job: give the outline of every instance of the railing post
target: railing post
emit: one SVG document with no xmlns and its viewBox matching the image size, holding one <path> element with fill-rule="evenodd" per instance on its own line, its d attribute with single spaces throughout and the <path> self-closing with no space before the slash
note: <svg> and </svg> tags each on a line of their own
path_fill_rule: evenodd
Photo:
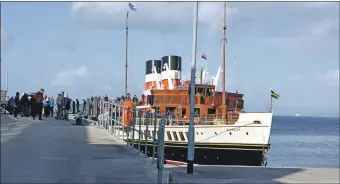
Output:
<svg viewBox="0 0 340 184">
<path fill-rule="evenodd" d="M 121 116 L 120 112 L 122 107 L 117 108 L 119 109 L 119 112 L 117 120 L 116 128 L 117 134 L 117 135 L 118 140 L 120 136 L 120 132 L 121 120 Z"/>
<path fill-rule="evenodd" d="M 114 114 L 113 129 L 113 135 L 116 136 L 116 128 L 117 114 L 117 104 L 114 105 L 115 112 L 114 110 Z"/>
<path fill-rule="evenodd" d="M 138 145 L 138 151 L 141 152 L 141 146 L 140 148 L 141 142 L 141 134 L 142 136 L 141 127 L 141 113 L 139 113 L 139 126 L 138 133 L 139 131 Z"/>
<path fill-rule="evenodd" d="M 146 125 L 145 136 L 145 148 L 144 153 L 146 156 L 147 157 L 148 157 L 147 153 L 148 155 L 148 141 L 149 133 L 148 135 L 149 131 L 148 133 L 148 127 L 149 121 L 146 121 Z M 153 121 L 152 120 L 152 118 L 150 117 L 152 117 L 150 112 L 148 112 L 148 116 L 150 116 L 149 120 Z"/>
<path fill-rule="evenodd" d="M 112 126 L 113 120 L 112 116 L 113 112 L 113 104 L 110 103 L 109 114 L 109 120 L 110 124 L 109 129 L 110 135 L 112 135 Z"/>
<path fill-rule="evenodd" d="M 100 126 L 102 122 L 102 119 L 98 118 L 98 125 L 96 126 Z M 101 106 L 100 104 L 99 111 L 101 111 Z"/>
<path fill-rule="evenodd" d="M 156 130 L 157 122 L 157 115 L 154 115 L 154 120 L 153 118 L 154 122 L 154 126 L 153 137 L 153 146 L 152 159 L 152 163 L 156 162 L 154 161 L 155 159 L 155 154 L 156 140 L 157 128 Z"/>
<path fill-rule="evenodd" d="M 126 130 L 127 131 L 126 134 L 127 140 L 126 138 L 127 142 L 126 140 L 127 144 L 128 145 L 129 145 L 129 141 L 130 129 L 130 118 L 129 120 L 130 116 L 130 107 L 128 107 L 127 110 L 127 122 L 128 122 Z"/>
<path fill-rule="evenodd" d="M 165 118 L 163 115 L 160 123 L 159 126 L 158 136 L 158 140 L 157 159 L 158 179 L 158 182 L 159 184 L 162 183 L 163 172 L 164 160 L 164 144 L 165 126 Z"/>
<path fill-rule="evenodd" d="M 135 130 L 136 116 L 136 108 L 133 108 L 133 112 L 132 127 L 132 148 L 134 148 L 135 140 Z"/>
</svg>

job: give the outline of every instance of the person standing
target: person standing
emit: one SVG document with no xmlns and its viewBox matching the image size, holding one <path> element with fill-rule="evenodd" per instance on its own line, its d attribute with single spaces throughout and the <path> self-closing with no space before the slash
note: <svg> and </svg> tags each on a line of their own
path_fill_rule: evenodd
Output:
<svg viewBox="0 0 340 184">
<path fill-rule="evenodd" d="M 57 105 L 57 110 L 56 119 L 59 119 L 57 120 L 61 119 L 62 113 L 62 103 L 64 92 L 61 92 L 60 95 L 59 93 L 56 101 Z"/>
<path fill-rule="evenodd" d="M 20 101 L 19 92 L 16 92 L 16 95 L 14 99 L 14 118 L 17 118 L 18 120 L 17 114 L 18 116 L 19 111 Z"/>
<path fill-rule="evenodd" d="M 41 115 L 42 117 L 42 110 L 43 106 L 42 101 L 43 103 L 43 97 L 44 89 L 40 89 L 39 91 L 34 94 L 34 98 L 36 102 L 35 103 L 35 113 L 37 117 L 38 115 L 40 121 L 41 119 L 42 121 Z M 35 119 L 35 117 L 32 118 Z"/>
<path fill-rule="evenodd" d="M 49 104 L 50 106 L 50 116 L 53 117 L 54 107 L 55 102 L 53 96 L 52 97 L 51 95 Z"/>
<path fill-rule="evenodd" d="M 76 112 L 79 113 L 80 112 L 79 107 L 79 101 L 80 100 L 76 99 Z"/>
<path fill-rule="evenodd" d="M 49 99 L 47 96 L 44 101 L 44 112 L 45 118 L 48 118 L 49 117 L 50 107 L 49 103 Z"/>
<path fill-rule="evenodd" d="M 83 109 L 82 110 L 84 114 L 86 111 L 86 101 L 87 100 L 83 99 Z"/>
<path fill-rule="evenodd" d="M 22 109 L 22 116 L 24 117 L 28 117 L 29 107 L 28 109 L 29 104 L 28 104 L 29 102 L 27 93 L 24 93 L 20 100 L 20 102 Z"/>
<path fill-rule="evenodd" d="M 68 113 L 70 109 L 71 105 L 71 103 L 70 105 L 71 101 L 68 97 L 68 94 L 66 93 L 64 93 L 64 95 L 62 99 L 62 112 L 63 116 L 62 116 L 64 120 L 68 121 L 69 120 L 68 117 Z"/>
</svg>

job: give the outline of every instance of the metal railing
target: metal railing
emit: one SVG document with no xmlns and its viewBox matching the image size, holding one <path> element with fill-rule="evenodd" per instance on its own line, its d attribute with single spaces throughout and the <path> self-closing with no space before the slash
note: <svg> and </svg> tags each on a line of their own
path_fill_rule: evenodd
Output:
<svg viewBox="0 0 340 184">
<path fill-rule="evenodd" d="M 149 153 L 148 148 L 148 143 L 150 139 L 152 142 L 152 163 L 154 163 L 157 157 L 158 183 L 162 183 L 163 172 L 164 162 L 164 144 L 165 124 L 167 117 L 158 113 L 148 112 L 132 107 L 128 107 L 124 106 L 119 103 L 110 102 L 104 101 L 99 101 L 99 113 L 97 126 L 101 126 L 105 128 L 112 135 L 119 139 L 125 141 L 127 145 L 139 151 L 139 153 L 143 153 L 147 158 Z M 146 113 L 148 118 L 139 118 Z M 144 145 L 144 151 L 140 148 Z M 143 141 L 146 143 L 142 143 L 142 137 L 144 137 Z M 149 130 L 153 130 L 151 135 Z M 144 131 L 141 129 L 143 124 Z"/>
</svg>

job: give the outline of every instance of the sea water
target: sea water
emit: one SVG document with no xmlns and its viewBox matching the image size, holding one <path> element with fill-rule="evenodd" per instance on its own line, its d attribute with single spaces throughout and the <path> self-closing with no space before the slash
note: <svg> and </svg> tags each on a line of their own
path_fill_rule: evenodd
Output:
<svg viewBox="0 0 340 184">
<path fill-rule="evenodd" d="M 283 167 L 298 167 L 321 168 L 339 168 L 339 118 L 318 117 L 284 116 L 274 116 L 273 120 L 270 140 L 271 144 L 271 147 L 269 151 L 268 166 Z"/>
</svg>

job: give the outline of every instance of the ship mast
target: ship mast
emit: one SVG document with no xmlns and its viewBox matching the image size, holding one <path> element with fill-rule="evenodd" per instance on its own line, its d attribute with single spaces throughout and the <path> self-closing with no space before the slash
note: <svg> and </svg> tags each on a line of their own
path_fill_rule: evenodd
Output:
<svg viewBox="0 0 340 184">
<path fill-rule="evenodd" d="M 226 81 L 225 82 L 226 75 L 225 77 L 226 73 L 226 1 L 224 4 L 223 21 L 223 31 L 222 48 L 223 46 L 222 53 L 222 100 L 223 112 L 222 116 L 224 120 L 225 119 L 226 113 L 226 83 L 225 85 Z"/>
</svg>

